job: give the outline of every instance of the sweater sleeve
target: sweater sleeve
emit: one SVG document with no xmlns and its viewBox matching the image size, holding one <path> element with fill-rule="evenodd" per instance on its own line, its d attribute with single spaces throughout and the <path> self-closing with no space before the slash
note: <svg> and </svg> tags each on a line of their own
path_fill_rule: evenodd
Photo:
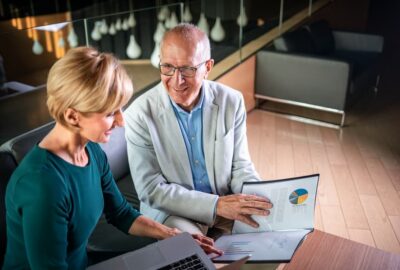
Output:
<svg viewBox="0 0 400 270">
<path fill-rule="evenodd" d="M 129 204 L 118 188 L 114 179 L 106 156 L 102 149 L 97 144 L 97 155 L 95 155 L 99 158 L 99 162 L 101 173 L 101 181 L 104 199 L 104 212 L 106 216 L 107 221 L 112 224 L 125 233 L 128 233 L 129 229 L 137 217 L 141 215 L 140 213 Z"/>
<path fill-rule="evenodd" d="M 31 269 L 68 269 L 66 254 L 67 256 L 67 248 L 68 216 L 69 206 L 67 193 L 61 178 L 54 174 L 42 172 L 37 172 L 22 176 L 15 187 L 18 192 L 12 192 L 14 197 L 13 201 L 22 218 L 22 227 L 27 257 Z"/>
</svg>

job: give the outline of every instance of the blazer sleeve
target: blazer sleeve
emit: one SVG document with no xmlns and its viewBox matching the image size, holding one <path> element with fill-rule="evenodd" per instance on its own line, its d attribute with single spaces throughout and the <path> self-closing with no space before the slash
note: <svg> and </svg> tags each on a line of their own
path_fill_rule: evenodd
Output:
<svg viewBox="0 0 400 270">
<path fill-rule="evenodd" d="M 151 114 L 141 112 L 139 107 L 130 108 L 125 112 L 126 122 L 126 133 L 128 157 L 132 177 L 140 200 L 149 206 L 158 210 L 163 211 L 171 215 L 175 215 L 198 221 L 210 225 L 214 222 L 215 216 L 215 206 L 218 199 L 218 195 L 204 193 L 194 190 L 191 186 L 178 184 L 185 182 L 180 179 L 173 179 L 169 181 L 165 178 L 158 160 L 156 151 L 153 140 L 157 140 L 157 136 L 161 136 L 156 132 L 150 132 L 150 130 L 155 123 L 151 118 Z M 178 168 L 171 163 L 167 165 L 168 169 L 174 170 Z M 158 146 L 157 151 L 165 151 L 165 146 Z M 179 159 L 174 158 L 177 163 Z"/>
<path fill-rule="evenodd" d="M 246 113 L 243 96 L 240 93 L 240 101 L 235 114 L 236 114 L 234 121 L 234 137 L 232 169 L 231 189 L 233 193 L 240 193 L 241 191 L 243 182 L 250 181 L 259 181 L 260 178 L 254 167 L 249 154 L 247 137 L 246 120 Z"/>
</svg>

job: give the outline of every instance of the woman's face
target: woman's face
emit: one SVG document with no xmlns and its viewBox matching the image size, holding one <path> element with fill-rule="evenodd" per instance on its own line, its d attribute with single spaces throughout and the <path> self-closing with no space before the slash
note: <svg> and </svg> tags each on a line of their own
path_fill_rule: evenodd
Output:
<svg viewBox="0 0 400 270">
<path fill-rule="evenodd" d="M 85 116 L 81 114 L 79 120 L 80 133 L 81 137 L 90 141 L 98 143 L 105 143 L 109 141 L 112 131 L 116 127 L 120 127 L 124 126 L 124 122 L 122 109 L 120 108 L 115 111 L 110 113 L 91 113 Z"/>
</svg>

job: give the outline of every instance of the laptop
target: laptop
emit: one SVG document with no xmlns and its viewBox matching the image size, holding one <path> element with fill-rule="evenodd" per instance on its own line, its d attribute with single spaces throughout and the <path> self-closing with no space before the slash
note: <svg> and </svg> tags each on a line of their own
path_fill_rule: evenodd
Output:
<svg viewBox="0 0 400 270">
<path fill-rule="evenodd" d="M 91 270 L 107 270 L 111 269 L 116 270 L 127 270 L 131 269 L 146 270 L 186 269 L 215 270 L 216 268 L 211 260 L 192 237 L 189 233 L 182 233 L 178 235 L 149 245 L 141 249 L 124 254 L 91 266 L 86 269 Z M 239 270 L 242 265 L 247 261 L 248 256 L 237 261 L 218 269 L 229 270 Z"/>
</svg>

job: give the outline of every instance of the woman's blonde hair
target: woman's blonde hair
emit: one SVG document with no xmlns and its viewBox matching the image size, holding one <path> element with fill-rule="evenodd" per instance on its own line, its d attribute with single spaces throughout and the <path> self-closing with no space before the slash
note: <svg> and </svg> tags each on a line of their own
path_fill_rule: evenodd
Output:
<svg viewBox="0 0 400 270">
<path fill-rule="evenodd" d="M 87 47 L 78 47 L 68 51 L 66 55 L 56 62 L 52 67 L 49 72 L 47 83 L 47 105 L 51 116 L 58 122 L 67 127 L 73 128 L 67 122 L 64 117 L 64 113 L 68 108 L 72 108 L 84 114 L 93 113 L 105 113 L 112 112 L 128 103 L 133 93 L 133 87 L 130 79 L 121 63 L 111 53 L 102 53 L 93 48 Z"/>
</svg>

